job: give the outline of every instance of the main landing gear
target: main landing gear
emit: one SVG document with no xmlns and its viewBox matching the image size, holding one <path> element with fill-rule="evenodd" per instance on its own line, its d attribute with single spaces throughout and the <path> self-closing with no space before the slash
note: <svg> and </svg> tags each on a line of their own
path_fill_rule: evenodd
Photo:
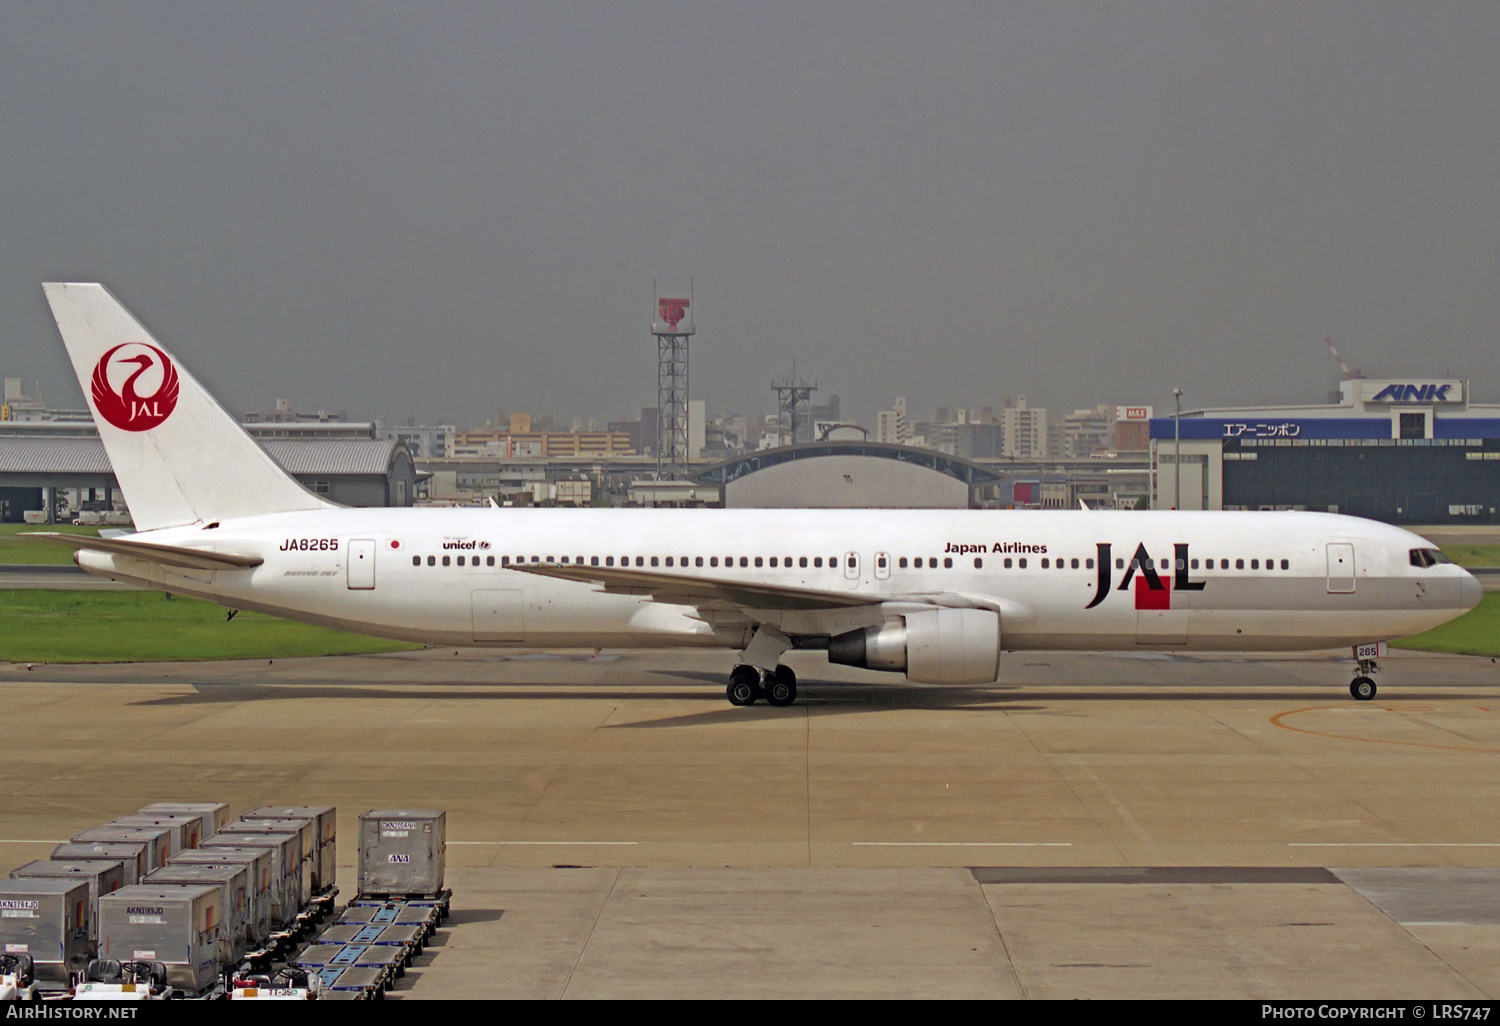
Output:
<svg viewBox="0 0 1500 1026">
<path fill-rule="evenodd" d="M 790 706 L 795 702 L 797 693 L 795 673 L 786 665 L 778 665 L 774 671 L 762 671 L 750 665 L 739 665 L 731 673 L 726 695 L 731 704 L 737 706 L 748 706 L 763 698 L 772 706 L 783 707 Z"/>
<path fill-rule="evenodd" d="M 1357 674 L 1350 685 L 1350 693 L 1357 701 L 1368 701 L 1373 700 L 1377 692 L 1377 687 L 1370 675 L 1379 671 L 1374 659 L 1360 658 L 1357 661 Z"/>
</svg>

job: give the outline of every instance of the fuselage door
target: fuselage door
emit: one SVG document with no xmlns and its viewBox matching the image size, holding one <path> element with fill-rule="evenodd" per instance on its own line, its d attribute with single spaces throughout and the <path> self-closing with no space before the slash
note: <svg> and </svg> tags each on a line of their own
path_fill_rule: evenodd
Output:
<svg viewBox="0 0 1500 1026">
<path fill-rule="evenodd" d="M 890 578 L 891 574 L 891 558 L 889 553 L 883 552 L 877 552 L 874 557 L 875 561 L 875 577 L 880 580 L 886 580 Z"/>
<path fill-rule="evenodd" d="M 853 551 L 844 553 L 844 561 L 843 573 L 849 587 L 855 587 L 860 577 L 860 558 L 858 553 Z"/>
<path fill-rule="evenodd" d="M 519 590 L 474 590 L 471 595 L 473 626 L 473 637 L 476 642 L 521 642 L 524 638 L 524 606 L 523 593 Z"/>
<path fill-rule="evenodd" d="M 375 588 L 375 562 L 376 544 L 373 539 L 352 539 L 349 543 L 347 575 L 347 588 L 353 590 L 370 590 Z"/>
<path fill-rule="evenodd" d="M 1355 561 L 1354 548 L 1351 543 L 1328 543 L 1327 548 L 1327 592 L 1332 593 L 1353 593 L 1355 589 Z"/>
</svg>

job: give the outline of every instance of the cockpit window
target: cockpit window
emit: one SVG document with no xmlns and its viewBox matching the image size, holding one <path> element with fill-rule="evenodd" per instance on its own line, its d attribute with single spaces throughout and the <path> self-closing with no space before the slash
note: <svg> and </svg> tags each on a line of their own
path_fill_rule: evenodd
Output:
<svg viewBox="0 0 1500 1026">
<path fill-rule="evenodd" d="M 1408 551 L 1411 565 L 1424 568 L 1430 567 L 1435 565 L 1452 563 L 1450 559 L 1438 549 L 1421 549 L 1415 548 Z"/>
</svg>

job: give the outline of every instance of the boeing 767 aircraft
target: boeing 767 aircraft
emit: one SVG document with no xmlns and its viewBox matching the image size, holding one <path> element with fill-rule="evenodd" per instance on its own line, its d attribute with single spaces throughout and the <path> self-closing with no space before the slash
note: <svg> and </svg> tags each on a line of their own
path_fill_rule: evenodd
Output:
<svg viewBox="0 0 1500 1026">
<path fill-rule="evenodd" d="M 442 645 L 608 648 L 705 647 L 737 652 L 726 693 L 734 705 L 794 703 L 797 682 L 781 658 L 790 649 L 826 650 L 830 662 L 903 674 L 912 682 L 980 685 L 998 680 L 1002 650 L 1284 651 L 1352 646 L 1357 670 L 1350 688 L 1356 699 L 1371 699 L 1378 643 L 1432 628 L 1474 607 L 1483 595 L 1478 581 L 1418 535 L 1380 522 L 1323 513 L 1233 512 L 344 508 L 311 493 L 288 475 L 104 287 L 92 283 L 47 283 L 45 292 L 138 531 L 121 538 L 31 535 L 74 547 L 77 565 L 92 573 L 244 609 L 382 637 Z"/>
</svg>

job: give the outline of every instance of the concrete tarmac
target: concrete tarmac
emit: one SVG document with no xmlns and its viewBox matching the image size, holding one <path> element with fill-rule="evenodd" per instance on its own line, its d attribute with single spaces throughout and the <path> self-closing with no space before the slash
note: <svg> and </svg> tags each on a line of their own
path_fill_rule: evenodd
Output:
<svg viewBox="0 0 1500 1026">
<path fill-rule="evenodd" d="M 0 590 L 143 590 L 136 586 L 92 575 L 73 564 L 0 564 Z"/>
<path fill-rule="evenodd" d="M 222 800 L 238 812 L 261 803 L 338 805 L 342 890 L 352 895 L 358 813 L 379 805 L 446 808 L 453 920 L 392 997 L 843 996 L 1441 998 L 1500 997 L 1500 664 L 1484 659 L 1399 652 L 1383 661 L 1375 703 L 1348 698 L 1349 658 L 1338 653 L 1271 657 L 1028 653 L 1006 656 L 1003 683 L 987 687 L 919 687 L 828 664 L 814 652 L 792 655 L 803 693 L 792 709 L 730 708 L 722 692 L 729 656 L 709 653 L 489 653 L 450 649 L 356 657 L 246 662 L 0 668 L 6 737 L 0 768 L 0 869 L 40 858 L 70 835 L 156 800 Z"/>
</svg>

